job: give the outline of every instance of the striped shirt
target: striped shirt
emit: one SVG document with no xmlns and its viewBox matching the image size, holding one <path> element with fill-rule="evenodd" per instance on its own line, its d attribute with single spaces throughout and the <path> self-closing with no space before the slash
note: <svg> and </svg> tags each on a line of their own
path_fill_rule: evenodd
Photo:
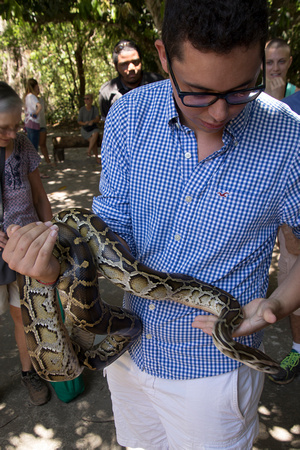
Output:
<svg viewBox="0 0 300 450">
<path fill-rule="evenodd" d="M 126 240 L 136 258 L 153 269 L 166 272 L 187 274 L 228 291 L 243 305 L 258 297 L 265 297 L 268 284 L 268 272 L 278 227 L 284 223 L 289 224 L 300 238 L 300 191 L 299 187 L 300 161 L 299 157 L 300 119 L 283 104 L 264 94 L 254 101 L 246 105 L 242 112 L 225 127 L 223 134 L 223 147 L 198 163 L 196 138 L 193 131 L 180 123 L 172 94 L 171 83 L 167 80 L 139 88 L 129 93 L 114 104 L 106 120 L 102 151 L 103 166 L 100 183 L 100 196 L 94 198 L 93 209 L 116 233 Z M 217 375 L 235 369 L 239 364 L 220 353 L 213 344 L 211 337 L 191 327 L 194 316 L 207 313 L 169 301 L 152 301 L 125 294 L 124 305 L 138 315 L 143 323 L 142 337 L 130 350 L 131 356 L 140 369 L 152 375 L 170 379 L 187 379 Z M 258 348 L 262 339 L 262 331 L 239 339 L 242 343 Z"/>
</svg>

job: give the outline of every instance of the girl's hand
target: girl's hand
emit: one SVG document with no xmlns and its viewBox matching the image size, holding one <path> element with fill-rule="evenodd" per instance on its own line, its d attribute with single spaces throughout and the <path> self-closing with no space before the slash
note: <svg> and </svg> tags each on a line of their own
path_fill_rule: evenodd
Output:
<svg viewBox="0 0 300 450">
<path fill-rule="evenodd" d="M 58 227 L 50 222 L 36 222 L 23 227 L 16 225 L 11 225 L 8 227 L 7 234 L 9 238 L 5 246 L 3 253 L 3 258 L 8 264 L 10 268 L 22 274 L 47 282 L 55 282 L 59 276 L 60 266 L 56 258 L 52 254 L 53 248 L 56 241 L 58 231 Z"/>
</svg>

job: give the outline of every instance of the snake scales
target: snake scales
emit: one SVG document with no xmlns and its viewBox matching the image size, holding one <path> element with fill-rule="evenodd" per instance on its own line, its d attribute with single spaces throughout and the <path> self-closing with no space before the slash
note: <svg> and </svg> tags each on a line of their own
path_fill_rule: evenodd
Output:
<svg viewBox="0 0 300 450">
<path fill-rule="evenodd" d="M 155 271 L 137 261 L 125 248 L 105 223 L 98 217 L 87 210 L 79 209 L 63 210 L 52 219 L 59 226 L 59 233 L 54 253 L 60 262 L 61 267 L 60 276 L 55 286 L 47 286 L 30 277 L 22 277 L 21 286 L 21 309 L 29 354 L 36 371 L 44 379 L 54 381 L 73 379 L 81 373 L 84 367 L 100 370 L 115 360 L 131 346 L 141 334 L 141 324 L 139 318 L 123 308 L 109 305 L 102 301 L 99 294 L 97 270 L 113 283 L 124 290 L 146 299 L 165 300 L 172 300 L 188 306 L 202 309 L 218 316 L 213 335 L 214 344 L 224 354 L 257 370 L 269 373 L 276 373 L 279 369 L 279 364 L 263 353 L 232 340 L 232 334 L 243 319 L 240 305 L 235 298 L 226 292 L 186 275 L 170 274 Z M 56 288 L 66 293 L 62 298 L 65 320 L 63 324 L 56 295 Z M 93 345 L 96 334 L 105 335 L 99 344 Z"/>
</svg>

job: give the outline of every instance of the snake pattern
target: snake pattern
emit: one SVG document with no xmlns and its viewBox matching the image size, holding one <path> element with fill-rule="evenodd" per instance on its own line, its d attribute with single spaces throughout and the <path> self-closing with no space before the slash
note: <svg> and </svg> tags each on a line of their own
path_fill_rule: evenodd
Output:
<svg viewBox="0 0 300 450">
<path fill-rule="evenodd" d="M 141 336 L 142 328 L 139 318 L 131 312 L 123 308 L 109 305 L 101 300 L 98 282 L 98 271 L 115 285 L 128 292 L 146 299 L 155 300 L 171 300 L 191 307 L 198 308 L 218 316 L 212 336 L 215 346 L 227 356 L 253 368 L 270 374 L 278 372 L 280 365 L 262 352 L 244 345 L 232 339 L 232 335 L 243 319 L 241 307 L 236 299 L 225 291 L 186 275 L 158 272 L 137 261 L 105 223 L 98 216 L 87 210 L 76 208 L 62 211 L 55 216 L 53 220 L 59 227 L 58 237 L 53 253 L 60 263 L 60 277 L 54 286 L 43 285 L 31 277 L 22 276 L 20 280 L 22 314 L 28 349 L 34 368 L 41 377 L 50 381 L 58 381 L 76 378 L 85 367 L 95 370 L 101 370 L 114 361 L 130 347 Z M 61 294 L 65 320 L 63 321 L 57 297 L 57 288 Z M 100 343 L 94 345 L 95 335 L 101 335 L 102 339 Z"/>
</svg>

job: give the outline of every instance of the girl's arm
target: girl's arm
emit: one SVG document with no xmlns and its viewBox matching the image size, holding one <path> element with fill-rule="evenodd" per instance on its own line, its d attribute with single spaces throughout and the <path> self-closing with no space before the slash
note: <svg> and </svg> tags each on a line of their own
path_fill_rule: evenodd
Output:
<svg viewBox="0 0 300 450">
<path fill-rule="evenodd" d="M 28 175 L 28 177 L 31 187 L 33 202 L 35 208 L 39 218 L 43 222 L 50 221 L 52 218 L 52 213 L 51 206 L 41 180 L 38 167 Z"/>
<path fill-rule="evenodd" d="M 3 258 L 13 270 L 25 275 L 48 282 L 53 282 L 58 278 L 60 267 L 59 263 L 52 254 L 53 247 L 56 241 L 58 231 L 58 227 L 50 222 L 52 215 L 51 207 L 41 180 L 38 168 L 28 175 L 28 177 L 31 187 L 33 203 L 39 218 L 42 222 L 32 223 L 23 227 L 16 225 L 9 225 L 7 232 L 9 238 L 3 252 Z"/>
<path fill-rule="evenodd" d="M 42 109 L 42 106 L 40 102 L 39 101 L 36 105 L 36 115 L 40 115 L 39 114 Z"/>
</svg>

